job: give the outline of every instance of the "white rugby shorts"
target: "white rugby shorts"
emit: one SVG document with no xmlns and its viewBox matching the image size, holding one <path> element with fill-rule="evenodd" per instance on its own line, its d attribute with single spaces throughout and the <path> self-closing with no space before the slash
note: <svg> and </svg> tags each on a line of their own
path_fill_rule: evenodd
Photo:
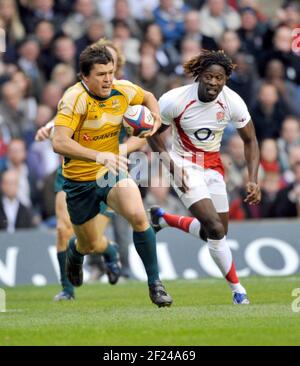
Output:
<svg viewBox="0 0 300 366">
<path fill-rule="evenodd" d="M 218 171 L 211 169 L 207 169 L 195 164 L 190 161 L 179 156 L 176 153 L 172 152 L 170 154 L 179 167 L 184 167 L 184 169 L 187 174 L 187 183 L 189 190 L 184 194 L 172 180 L 171 182 L 173 187 L 181 201 L 187 209 L 196 202 L 206 198 L 211 199 L 215 208 L 218 213 L 229 212 L 229 207 L 226 186 L 223 176 Z"/>
</svg>

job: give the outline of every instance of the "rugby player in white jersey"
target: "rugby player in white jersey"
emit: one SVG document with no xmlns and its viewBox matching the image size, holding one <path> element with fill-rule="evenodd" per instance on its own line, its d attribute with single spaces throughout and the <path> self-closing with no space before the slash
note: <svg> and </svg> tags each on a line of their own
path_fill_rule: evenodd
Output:
<svg viewBox="0 0 300 366">
<path fill-rule="evenodd" d="M 164 153 L 163 162 L 168 166 L 173 177 L 173 186 L 181 201 L 190 211 L 194 217 L 186 217 L 173 215 L 156 206 L 150 209 L 152 225 L 157 231 L 166 226 L 176 227 L 206 241 L 211 255 L 214 261 L 227 281 L 232 291 L 234 304 L 250 304 L 245 288 L 241 285 L 237 276 L 231 252 L 226 240 L 226 236 L 228 229 L 228 214 L 229 208 L 225 183 L 223 177 L 224 171 L 219 153 L 223 132 L 228 122 L 232 122 L 235 126 L 244 143 L 244 150 L 248 171 L 247 196 L 245 200 L 251 205 L 260 203 L 261 193 L 257 181 L 257 176 L 259 164 L 259 150 L 253 124 L 246 105 L 240 96 L 225 85 L 234 67 L 230 58 L 222 51 L 209 51 L 203 50 L 200 55 L 189 60 L 184 66 L 184 71 L 196 81 L 192 84 L 171 90 L 161 96 L 159 102 L 162 121 L 162 125 L 158 132 L 147 140 L 154 152 Z M 164 141 L 159 135 L 170 126 L 172 127 L 172 149 L 167 155 Z M 184 173 L 181 183 L 176 174 L 176 166 L 183 167 Z"/>
</svg>

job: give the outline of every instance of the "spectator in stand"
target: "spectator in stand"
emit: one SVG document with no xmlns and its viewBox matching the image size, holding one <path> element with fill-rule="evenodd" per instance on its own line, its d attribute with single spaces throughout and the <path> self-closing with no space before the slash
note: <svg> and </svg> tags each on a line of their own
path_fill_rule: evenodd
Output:
<svg viewBox="0 0 300 366">
<path fill-rule="evenodd" d="M 289 27 L 292 30 L 300 27 L 300 12 L 299 3 L 295 1 L 285 1 L 281 7 L 277 9 L 277 24 L 285 25 Z"/>
<path fill-rule="evenodd" d="M 275 217 L 300 217 L 300 161 L 295 161 L 291 167 L 294 174 L 295 179 L 293 183 L 289 184 L 286 188 L 281 189 L 278 193 L 274 203 L 273 211 Z"/>
<path fill-rule="evenodd" d="M 141 27 L 140 26 L 136 19 L 133 17 L 131 8 L 129 4 L 128 0 L 115 0 L 114 5 L 114 16 L 112 20 L 111 21 L 113 25 L 120 21 L 126 22 L 130 30 L 131 35 L 133 35 L 140 40 L 142 37 Z"/>
<path fill-rule="evenodd" d="M 265 77 L 266 65 L 270 59 L 279 59 L 283 64 L 285 68 L 285 78 L 295 83 L 299 86 L 300 84 L 300 57 L 293 53 L 292 48 L 292 31 L 288 26 L 284 25 L 279 25 L 275 30 L 275 31 L 271 47 L 271 49 L 265 51 L 263 55 L 261 60 L 258 60 L 259 70 L 262 77 Z"/>
<path fill-rule="evenodd" d="M 17 59 L 16 44 L 24 38 L 25 34 L 25 30 L 20 18 L 17 5 L 15 0 L 0 0 L 0 18 L 1 28 L 4 29 L 6 37 L 5 41 L 6 43 L 6 50 L 3 56 L 4 61 L 8 63 L 11 62 L 16 62 Z"/>
<path fill-rule="evenodd" d="M 257 12 L 254 8 L 250 7 L 242 7 L 239 11 L 241 18 L 241 25 L 237 32 L 241 41 L 241 45 L 244 51 L 251 54 L 255 58 L 261 55 L 263 48 L 263 40 L 267 27 L 267 25 L 259 21 Z"/>
<path fill-rule="evenodd" d="M 25 8 L 25 16 L 22 16 L 22 20 L 28 34 L 34 33 L 34 28 L 37 23 L 41 20 L 46 20 L 50 21 L 54 24 L 56 31 L 60 31 L 63 20 L 62 16 L 54 11 L 54 0 L 33 0 L 28 3 L 31 5 Z"/>
<path fill-rule="evenodd" d="M 51 76 L 51 80 L 61 86 L 62 89 L 65 90 L 76 82 L 76 75 L 75 70 L 71 66 L 66 64 L 61 63 L 56 65 L 52 71 Z"/>
<path fill-rule="evenodd" d="M 268 138 L 262 141 L 260 147 L 261 159 L 260 163 L 265 173 L 270 172 L 280 173 L 280 166 L 278 158 L 278 151 L 276 141 L 277 140 Z"/>
<path fill-rule="evenodd" d="M 263 83 L 259 90 L 258 97 L 251 112 L 256 131 L 256 135 L 259 142 L 266 138 L 278 138 L 281 128 L 282 122 L 286 115 L 290 112 L 287 106 L 282 99 L 280 99 L 276 88 L 273 84 L 267 83 Z"/>
<path fill-rule="evenodd" d="M 61 85 L 61 83 L 58 83 L 54 81 L 50 81 L 44 87 L 41 100 L 42 104 L 44 104 L 50 107 L 51 109 L 54 114 L 56 110 L 59 102 L 62 97 L 64 91 Z"/>
<path fill-rule="evenodd" d="M 18 198 L 19 180 L 19 173 L 15 170 L 11 169 L 6 171 L 2 175 L 1 179 L 0 200 L 0 230 L 5 230 L 9 233 L 12 233 L 16 231 L 16 229 L 27 228 L 33 227 L 32 213 L 30 209 L 22 204 Z"/>
<path fill-rule="evenodd" d="M 22 93 L 22 103 L 21 101 L 22 108 L 22 112 L 27 121 L 26 128 L 23 133 L 24 138 L 27 146 L 28 146 L 33 142 L 35 132 L 34 123 L 37 113 L 37 103 L 36 99 L 32 96 L 32 84 L 30 78 L 21 70 L 17 70 L 12 76 L 11 80 L 17 84 Z"/>
<path fill-rule="evenodd" d="M 1 93 L 2 99 L 0 102 L 0 115 L 2 118 L 2 126 L 1 128 L 5 134 L 6 139 L 7 143 L 11 138 L 21 138 L 26 137 L 27 133 L 34 128 L 34 124 L 32 118 L 33 114 L 28 104 L 23 98 L 23 92 L 22 87 L 17 82 L 13 81 L 9 81 L 4 83 L 1 89 Z"/>
<path fill-rule="evenodd" d="M 32 93 L 38 101 L 44 85 L 44 76 L 41 71 L 39 67 L 38 61 L 40 53 L 40 48 L 39 41 L 33 36 L 28 36 L 19 44 L 18 51 L 19 54 L 18 63 L 19 66 L 30 79 L 32 84 Z"/>
<path fill-rule="evenodd" d="M 200 10 L 204 4 L 205 2 L 205 0 L 186 0 L 184 1 L 186 5 L 188 5 L 191 9 Z"/>
<path fill-rule="evenodd" d="M 47 80 L 49 80 L 50 74 L 55 64 L 55 61 L 52 49 L 54 41 L 55 35 L 55 29 L 54 25 L 51 21 L 45 20 L 40 20 L 35 27 L 34 34 L 38 41 L 40 46 L 39 62 L 40 68 L 44 75 Z"/>
<path fill-rule="evenodd" d="M 34 171 L 29 169 L 27 163 L 27 153 L 25 143 L 22 139 L 12 139 L 8 146 L 7 155 L 0 163 L 0 173 L 6 170 L 13 169 L 17 171 L 19 175 L 19 181 L 18 198 L 23 205 L 27 207 L 30 207 L 37 202 L 38 198 L 38 193 L 36 184 L 37 182 L 36 175 Z"/>
<path fill-rule="evenodd" d="M 298 96 L 296 85 L 295 83 L 290 81 L 285 78 L 285 72 L 283 63 L 278 59 L 272 59 L 267 62 L 265 72 L 264 70 L 265 77 L 264 81 L 269 83 L 275 86 L 277 90 L 279 96 L 285 103 L 288 107 L 291 113 L 300 116 L 300 95 Z"/>
<path fill-rule="evenodd" d="M 214 39 L 214 38 L 204 35 L 202 31 L 201 23 L 200 18 L 200 14 L 198 11 L 194 10 L 190 10 L 185 13 L 184 20 L 184 28 L 185 26 L 184 38 L 191 38 L 199 42 L 201 48 L 211 50 L 216 50 L 219 48 L 218 47 Z"/>
<path fill-rule="evenodd" d="M 285 182 L 289 184 L 290 183 L 294 182 L 295 178 L 295 175 L 292 168 L 297 161 L 300 161 L 300 145 L 292 145 L 289 151 L 288 158 L 289 165 L 288 169 L 284 171 L 283 177 Z"/>
<path fill-rule="evenodd" d="M 130 9 L 133 17 L 141 22 L 145 22 L 153 20 L 153 11 L 159 4 L 159 0 L 128 0 Z M 112 0 L 102 0 L 96 2 L 98 9 L 102 16 L 106 21 L 110 21 L 113 19 L 115 11 Z"/>
<path fill-rule="evenodd" d="M 200 43 L 192 38 L 186 37 L 188 38 L 183 38 L 180 44 L 180 60 L 179 64 L 175 67 L 174 72 L 176 76 L 184 77 L 187 84 L 190 80 L 189 79 L 184 72 L 184 70 L 183 66 L 185 62 L 201 53 L 201 47 Z"/>
<path fill-rule="evenodd" d="M 92 17 L 87 24 L 87 28 L 85 33 L 78 39 L 76 41 L 76 59 L 77 65 L 79 62 L 79 56 L 82 51 L 89 45 L 96 42 L 100 39 L 106 36 L 107 32 L 107 25 L 103 19 L 99 17 Z"/>
<path fill-rule="evenodd" d="M 76 61 L 76 47 L 74 42 L 73 39 L 67 36 L 61 36 L 55 40 L 54 45 L 54 51 L 55 63 L 63 63 L 69 65 L 75 69 L 76 70 L 78 69 L 78 65 Z"/>
<path fill-rule="evenodd" d="M 241 44 L 239 36 L 237 32 L 232 30 L 226 30 L 228 31 L 224 31 L 224 32 L 220 38 L 219 43 L 219 48 L 223 50 L 230 58 L 234 59 L 239 51 L 241 51 Z"/>
<path fill-rule="evenodd" d="M 165 75 L 159 72 L 159 67 L 157 63 L 155 58 L 150 56 L 145 56 L 141 58 L 141 62 L 139 66 L 139 70 L 136 76 L 132 81 L 140 86 L 144 89 L 148 90 L 153 93 L 157 100 L 161 95 L 167 91 L 167 83 L 168 79 Z"/>
<path fill-rule="evenodd" d="M 94 0 L 76 0 L 74 4 L 74 10 L 63 23 L 62 28 L 64 34 L 70 37 L 75 41 L 83 36 L 86 32 L 89 25 L 90 20 L 95 17 L 99 15 Z"/>
<path fill-rule="evenodd" d="M 233 59 L 233 60 L 237 67 L 233 71 L 231 77 L 227 82 L 227 85 L 240 95 L 246 103 L 249 106 L 253 105 L 255 98 L 255 89 L 258 82 L 258 78 L 254 62 L 253 61 L 253 57 L 247 54 L 240 52 L 238 52 Z"/>
<path fill-rule="evenodd" d="M 290 151 L 293 146 L 300 146 L 300 120 L 296 117 L 291 115 L 286 117 L 283 121 L 281 130 L 280 137 L 277 141 L 277 145 L 279 154 L 279 159 L 282 171 L 286 171 L 289 167 L 289 160 L 288 156 Z"/>
<path fill-rule="evenodd" d="M 176 65 L 179 61 L 179 56 L 178 52 L 174 46 L 170 44 L 164 44 L 163 39 L 162 31 L 158 24 L 154 23 L 150 23 L 147 27 L 145 33 L 145 37 L 141 47 L 144 48 L 145 41 L 149 43 L 148 47 L 152 46 L 153 53 L 162 72 L 168 75 L 172 73 L 174 69 L 174 65 Z"/>
<path fill-rule="evenodd" d="M 131 34 L 129 26 L 126 21 L 119 20 L 115 22 L 113 30 L 113 41 L 117 40 L 122 44 L 121 48 L 127 62 L 136 65 L 140 64 L 140 51 L 139 53 L 140 46 L 140 42 L 135 36 Z"/>
<path fill-rule="evenodd" d="M 244 202 L 245 196 L 246 198 L 246 193 L 243 187 L 240 188 L 238 193 L 235 198 L 231 201 L 230 206 L 230 219 L 235 220 L 256 219 L 272 217 L 274 216 L 274 204 L 278 192 L 282 186 L 280 173 L 276 172 L 268 172 L 263 174 L 263 178 L 261 180 L 261 188 L 262 196 L 261 200 L 260 205 L 255 206 L 251 206 L 251 207 Z"/>
<path fill-rule="evenodd" d="M 244 170 L 246 166 L 246 162 L 244 156 L 244 147 L 243 142 L 239 135 L 235 132 L 231 137 L 229 137 L 227 145 L 225 150 L 230 158 L 226 160 L 228 169 L 227 181 L 231 191 L 238 187 L 239 189 L 243 184 L 243 179 L 242 175 Z M 227 158 L 225 155 L 225 159 Z"/>
<path fill-rule="evenodd" d="M 214 38 L 217 43 L 225 30 L 237 30 L 240 26 L 240 17 L 237 11 L 226 3 L 226 0 L 207 0 L 205 4 L 202 8 L 200 12 L 200 20 L 203 33 L 207 36 Z"/>
<path fill-rule="evenodd" d="M 174 0 L 159 0 L 159 6 L 154 10 L 153 14 L 155 23 L 157 23 L 161 29 L 163 36 L 164 42 L 167 46 L 167 44 L 176 45 L 182 38 L 184 34 L 184 14 L 188 11 L 188 7 L 183 4 L 178 6 Z"/>
</svg>

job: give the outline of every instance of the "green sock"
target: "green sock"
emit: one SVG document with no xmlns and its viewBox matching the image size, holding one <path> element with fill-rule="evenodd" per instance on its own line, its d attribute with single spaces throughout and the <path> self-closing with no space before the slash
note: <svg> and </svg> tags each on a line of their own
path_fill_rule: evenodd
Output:
<svg viewBox="0 0 300 366">
<path fill-rule="evenodd" d="M 69 246 L 67 252 L 67 254 L 70 258 L 73 263 L 78 264 L 83 264 L 84 256 L 76 250 L 75 241 L 76 241 L 76 237 L 74 235 L 69 241 Z"/>
<path fill-rule="evenodd" d="M 75 294 L 74 293 L 74 288 L 72 284 L 69 281 L 67 277 L 65 269 L 66 255 L 66 251 L 60 251 L 62 252 L 57 252 L 57 257 L 59 265 L 60 271 L 60 281 L 64 291 L 71 295 Z"/>
<path fill-rule="evenodd" d="M 159 280 L 158 265 L 157 261 L 156 246 L 156 236 L 151 226 L 146 231 L 140 232 L 133 231 L 133 239 L 135 247 L 144 265 L 148 278 L 148 285 L 153 284 L 157 280 Z"/>
<path fill-rule="evenodd" d="M 101 253 L 104 257 L 106 262 L 113 262 L 117 261 L 117 250 L 116 246 L 111 244 L 112 243 L 108 243 L 107 247 L 103 253 Z"/>
</svg>

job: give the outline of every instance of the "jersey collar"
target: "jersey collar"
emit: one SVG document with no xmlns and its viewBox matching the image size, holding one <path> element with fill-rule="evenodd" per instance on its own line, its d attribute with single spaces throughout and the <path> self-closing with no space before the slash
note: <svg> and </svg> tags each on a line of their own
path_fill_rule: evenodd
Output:
<svg viewBox="0 0 300 366">
<path fill-rule="evenodd" d="M 91 92 L 88 87 L 83 80 L 80 80 L 81 84 L 89 96 L 90 96 L 95 99 L 100 101 L 104 101 L 108 99 L 112 96 L 117 94 L 121 94 L 120 93 L 116 93 L 116 90 L 112 89 L 110 95 L 107 97 L 103 98 L 96 95 L 92 93 Z"/>
</svg>

